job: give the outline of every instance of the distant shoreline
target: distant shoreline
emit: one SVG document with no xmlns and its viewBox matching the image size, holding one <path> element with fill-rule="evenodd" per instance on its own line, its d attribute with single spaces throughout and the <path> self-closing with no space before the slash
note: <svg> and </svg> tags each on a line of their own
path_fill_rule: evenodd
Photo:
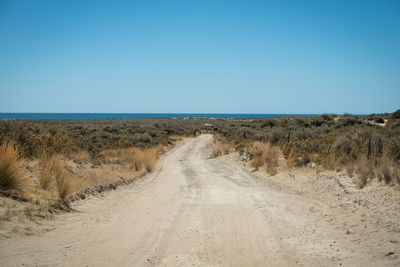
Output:
<svg viewBox="0 0 400 267">
<path fill-rule="evenodd" d="M 208 113 L 0 113 L 0 119 L 26 119 L 30 120 L 32 119 L 36 120 L 45 119 L 127 119 L 150 118 L 234 118 L 232 119 L 239 118 L 247 119 L 256 118 L 272 118 L 284 116 L 317 116 L 321 114 L 244 114 L 236 113 L 238 114 Z"/>
</svg>

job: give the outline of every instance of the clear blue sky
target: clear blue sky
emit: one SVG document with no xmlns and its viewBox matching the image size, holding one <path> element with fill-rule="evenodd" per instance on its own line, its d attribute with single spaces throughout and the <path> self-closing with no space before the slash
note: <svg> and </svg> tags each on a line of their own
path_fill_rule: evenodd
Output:
<svg viewBox="0 0 400 267">
<path fill-rule="evenodd" d="M 301 1 L 206 1 L 57 1 L 8 1 L 0 0 L 0 112 L 156 112 L 235 113 L 365 113 L 391 112 L 400 108 L 400 1 Z"/>
</svg>

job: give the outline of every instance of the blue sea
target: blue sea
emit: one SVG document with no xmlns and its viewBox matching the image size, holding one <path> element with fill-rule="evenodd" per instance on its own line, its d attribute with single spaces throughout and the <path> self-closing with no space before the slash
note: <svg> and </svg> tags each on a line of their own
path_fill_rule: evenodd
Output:
<svg viewBox="0 0 400 267">
<path fill-rule="evenodd" d="M 0 113 L 0 119 L 126 119 L 149 118 L 186 118 L 190 117 L 199 118 L 272 118 L 282 116 L 316 116 L 319 114 L 233 114 L 211 113 Z"/>
</svg>

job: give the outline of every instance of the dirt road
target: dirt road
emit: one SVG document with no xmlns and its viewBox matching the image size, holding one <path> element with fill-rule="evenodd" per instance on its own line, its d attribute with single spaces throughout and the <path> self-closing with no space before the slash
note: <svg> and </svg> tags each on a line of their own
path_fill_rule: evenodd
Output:
<svg viewBox="0 0 400 267">
<path fill-rule="evenodd" d="M 198 138 L 190 139 L 170 151 L 160 163 L 158 169 L 139 183 L 107 193 L 103 197 L 86 200 L 76 206 L 77 212 L 62 215 L 50 225 L 55 228 L 48 232 L 33 236 L 18 237 L 0 241 L 0 266 L 7 266 L 209 266 L 283 266 L 302 265 L 306 266 L 371 265 L 391 265 L 398 264 L 398 260 L 373 252 L 363 243 L 354 244 L 348 239 L 334 238 L 339 232 L 345 236 L 345 231 L 323 219 L 323 212 L 316 214 L 314 209 L 324 210 L 321 204 L 311 201 L 299 201 L 299 196 L 289 195 L 266 186 L 265 182 L 247 171 L 238 164 L 225 158 L 209 159 L 211 135 L 202 135 Z"/>
</svg>

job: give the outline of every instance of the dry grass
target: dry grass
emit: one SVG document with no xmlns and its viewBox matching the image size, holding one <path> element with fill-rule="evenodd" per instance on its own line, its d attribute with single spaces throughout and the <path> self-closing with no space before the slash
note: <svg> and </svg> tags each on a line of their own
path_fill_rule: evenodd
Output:
<svg viewBox="0 0 400 267">
<path fill-rule="evenodd" d="M 143 153 L 143 160 L 146 171 L 151 172 L 155 169 L 156 163 L 158 156 L 158 152 L 156 148 L 149 148 L 151 149 L 144 150 Z"/>
<path fill-rule="evenodd" d="M 45 150 L 41 153 L 39 158 L 30 162 L 24 163 L 24 168 L 20 167 L 19 155 L 18 151 L 13 144 L 4 144 L 0 146 L 0 190 L 10 195 L 21 196 L 16 190 L 20 191 L 28 202 L 29 208 L 15 214 L 0 215 L 0 221 L 7 220 L 12 217 L 22 215 L 28 218 L 35 218 L 36 215 L 42 215 L 47 216 L 49 211 L 54 205 L 62 207 L 69 204 L 69 197 L 77 193 L 82 192 L 82 188 L 89 188 L 103 184 L 110 184 L 114 183 L 119 184 L 121 179 L 130 179 L 151 171 L 155 170 L 159 152 L 163 147 L 150 148 L 148 149 L 132 148 L 107 150 L 99 152 L 100 156 L 91 154 L 82 151 L 74 154 L 66 154 L 50 153 Z M 39 203 L 46 203 L 45 207 Z M 23 179 L 29 176 L 29 180 Z M 97 166 L 93 166 L 95 161 Z M 26 180 L 26 184 L 21 182 Z"/>
<path fill-rule="evenodd" d="M 287 160 L 287 165 L 289 169 L 295 167 L 296 164 L 295 164 L 297 157 L 297 156 L 294 149 L 292 149 L 289 154 Z"/>
<path fill-rule="evenodd" d="M 78 164 L 85 164 L 90 162 L 91 158 L 88 152 L 84 151 L 80 151 L 80 152 L 73 154 L 71 157 L 74 162 Z"/>
<path fill-rule="evenodd" d="M 258 170 L 262 165 L 263 167 L 263 162 L 260 156 L 257 156 L 253 158 L 250 163 L 251 167 L 255 169 L 256 170 Z"/>
<path fill-rule="evenodd" d="M 65 176 L 60 176 L 56 181 L 57 186 L 57 190 L 58 194 L 61 199 L 65 200 L 67 196 L 71 193 L 72 189 L 71 187 L 70 180 Z"/>
<path fill-rule="evenodd" d="M 3 143 L 0 147 L 0 191 L 10 191 L 8 190 L 22 191 L 22 180 L 20 174 L 20 170 L 21 162 L 19 159 L 18 149 L 14 145 L 13 143 L 7 143 Z"/>
<path fill-rule="evenodd" d="M 212 158 L 214 158 L 222 155 L 223 153 L 223 152 L 222 148 L 220 144 L 214 144 L 213 149 L 211 155 Z"/>
<path fill-rule="evenodd" d="M 60 177 L 63 173 L 64 163 L 64 159 L 62 155 L 56 154 L 50 155 L 43 153 L 41 157 L 39 162 L 40 172 L 40 186 L 44 189 L 49 189 L 53 181 L 57 181 L 58 177 Z"/>
<path fill-rule="evenodd" d="M 266 168 L 267 173 L 273 175 L 277 174 L 277 170 L 279 157 L 279 151 L 277 147 L 274 147 L 270 146 L 270 147 L 264 154 L 264 160 Z"/>
<path fill-rule="evenodd" d="M 302 151 L 301 153 L 298 149 L 294 148 L 290 151 L 290 152 L 287 159 L 287 165 L 289 168 L 306 166 L 307 164 L 311 162 L 310 156 L 308 152 L 306 151 Z"/>
<path fill-rule="evenodd" d="M 377 174 L 379 181 L 383 181 L 387 184 L 388 184 L 392 181 L 391 166 L 390 161 L 387 159 L 389 158 L 383 157 L 379 162 L 377 168 Z"/>
<path fill-rule="evenodd" d="M 363 188 L 367 183 L 369 179 L 372 179 L 374 175 L 373 166 L 371 163 L 364 158 L 362 159 L 360 159 L 356 164 L 356 171 L 357 173 L 355 182 L 359 188 Z"/>
<path fill-rule="evenodd" d="M 230 145 L 228 144 L 223 144 L 222 146 L 222 150 L 224 154 L 229 154 L 229 153 L 231 149 Z"/>
<path fill-rule="evenodd" d="M 107 164 L 112 164 L 125 165 L 133 170 L 137 165 L 136 169 L 139 170 L 138 164 L 134 163 L 137 162 L 142 161 L 142 152 L 140 149 L 136 148 L 128 148 L 126 149 L 116 149 L 106 150 L 101 152 L 100 155 L 102 159 L 102 163 Z"/>
<path fill-rule="evenodd" d="M 262 166 L 265 166 L 266 172 L 274 176 L 277 172 L 278 163 L 279 159 L 279 150 L 278 148 L 273 146 L 269 143 L 264 143 L 256 142 L 254 143 L 253 154 L 253 158 L 251 162 L 251 166 L 257 170 Z"/>
<path fill-rule="evenodd" d="M 39 164 L 40 166 L 40 186 L 44 189 L 51 189 L 51 185 L 54 183 L 56 190 L 60 199 L 65 200 L 69 195 L 75 191 L 79 191 L 82 185 L 82 181 L 78 178 L 73 176 L 67 172 L 66 165 L 66 159 L 63 155 L 57 154 L 50 155 L 42 154 Z"/>
<path fill-rule="evenodd" d="M 398 184 L 399 186 L 400 184 L 400 168 L 399 166 L 395 166 L 393 169 L 393 177 L 396 181 Z"/>
<path fill-rule="evenodd" d="M 354 164 L 347 164 L 345 167 L 346 172 L 349 177 L 353 177 L 354 175 L 355 168 Z"/>
<path fill-rule="evenodd" d="M 231 145 L 229 144 L 223 144 L 219 141 L 215 139 L 214 138 L 214 143 L 212 152 L 211 153 L 211 158 L 215 158 L 220 156 L 229 154 L 229 153 L 231 150 Z"/>
<path fill-rule="evenodd" d="M 158 156 L 158 148 L 151 148 L 143 150 L 136 148 L 128 148 L 126 149 L 118 149 L 108 150 L 101 152 L 102 159 L 103 163 L 110 164 L 114 164 L 123 165 L 128 168 L 133 169 L 136 171 L 140 171 L 143 167 L 149 172 L 153 171 L 155 167 Z"/>
<path fill-rule="evenodd" d="M 58 195 L 62 200 L 64 200 L 71 194 L 76 191 L 80 190 L 82 186 L 82 182 L 77 178 L 69 175 L 65 172 L 64 172 L 56 179 L 56 183 L 57 187 L 56 187 Z"/>
<path fill-rule="evenodd" d="M 130 169 L 134 169 L 135 171 L 139 171 L 142 169 L 144 160 L 144 154 L 142 150 L 138 149 L 130 149 L 129 151 L 131 152 L 128 158 L 130 167 Z"/>
</svg>

